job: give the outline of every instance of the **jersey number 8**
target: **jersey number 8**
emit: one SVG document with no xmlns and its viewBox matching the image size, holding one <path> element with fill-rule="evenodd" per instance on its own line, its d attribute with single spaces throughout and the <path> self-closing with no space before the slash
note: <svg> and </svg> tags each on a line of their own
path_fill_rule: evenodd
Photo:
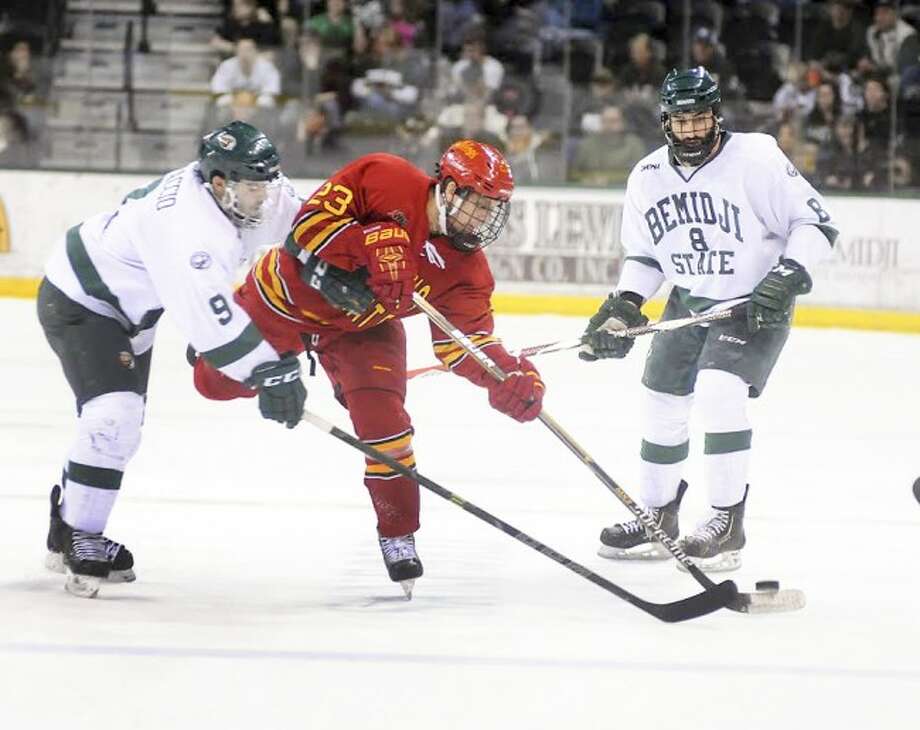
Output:
<svg viewBox="0 0 920 730">
<path fill-rule="evenodd" d="M 819 201 L 815 198 L 810 198 L 805 202 L 817 215 L 819 223 L 825 223 L 830 221 L 830 215 L 824 210 Z"/>
<path fill-rule="evenodd" d="M 691 247 L 694 251 L 701 252 L 705 252 L 710 249 L 706 243 L 702 229 L 698 227 L 694 227 L 689 230 Z"/>
</svg>

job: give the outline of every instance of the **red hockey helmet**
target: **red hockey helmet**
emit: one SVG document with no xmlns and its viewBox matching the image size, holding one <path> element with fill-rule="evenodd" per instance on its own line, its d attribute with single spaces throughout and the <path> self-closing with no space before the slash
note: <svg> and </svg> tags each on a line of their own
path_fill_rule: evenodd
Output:
<svg viewBox="0 0 920 730">
<path fill-rule="evenodd" d="M 436 170 L 438 182 L 436 195 L 442 231 L 448 236 L 455 247 L 464 251 L 474 251 L 491 243 L 499 237 L 508 219 L 514 184 L 510 166 L 502 154 L 492 146 L 473 140 L 461 140 L 451 145 L 441 157 Z"/>
</svg>

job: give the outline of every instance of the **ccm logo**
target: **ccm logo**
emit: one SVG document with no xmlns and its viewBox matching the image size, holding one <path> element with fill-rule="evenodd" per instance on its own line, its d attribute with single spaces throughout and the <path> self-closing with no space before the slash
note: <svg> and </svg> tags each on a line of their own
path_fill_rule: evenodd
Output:
<svg viewBox="0 0 920 730">
<path fill-rule="evenodd" d="M 263 382 L 263 387 L 271 387 L 276 386 L 282 383 L 288 383 L 296 381 L 300 376 L 298 369 L 282 375 L 267 377 Z"/>
<path fill-rule="evenodd" d="M 367 233 L 364 243 L 366 245 L 372 245 L 380 241 L 385 241 L 391 239 L 402 239 L 408 241 L 409 239 L 408 233 L 404 229 L 397 227 L 388 227 L 381 230 L 375 230 Z"/>
</svg>

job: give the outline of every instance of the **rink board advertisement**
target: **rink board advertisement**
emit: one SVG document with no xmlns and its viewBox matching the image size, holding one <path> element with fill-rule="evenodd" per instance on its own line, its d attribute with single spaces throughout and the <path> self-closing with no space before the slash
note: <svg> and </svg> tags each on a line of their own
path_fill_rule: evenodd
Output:
<svg viewBox="0 0 920 730">
<path fill-rule="evenodd" d="M 596 299 L 611 289 L 618 278 L 623 254 L 619 237 L 624 191 L 566 188 L 522 188 L 515 192 L 509 223 L 502 239 L 487 250 L 498 285 L 498 310 L 509 304 L 514 311 L 584 312 L 596 305 Z M 831 310 L 888 310 L 892 316 L 920 314 L 920 242 L 911 232 L 912 222 L 920 219 L 920 200 L 830 196 L 826 201 L 842 232 L 831 258 L 815 272 L 815 287 L 799 309 L 820 308 Z M 0 171 L 0 295 L 32 295 L 51 247 L 68 228 L 96 212 L 114 208 L 127 192 L 150 182 L 150 175 Z M 295 180 L 296 188 L 305 195 L 317 187 L 319 180 Z"/>
</svg>

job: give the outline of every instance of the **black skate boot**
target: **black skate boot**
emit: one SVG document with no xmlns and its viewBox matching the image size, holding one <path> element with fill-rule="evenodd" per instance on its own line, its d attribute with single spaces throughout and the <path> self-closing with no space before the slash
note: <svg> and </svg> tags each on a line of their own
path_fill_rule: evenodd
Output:
<svg viewBox="0 0 920 730">
<path fill-rule="evenodd" d="M 746 487 L 743 499 L 736 504 L 728 507 L 713 507 L 713 514 L 691 534 L 681 539 L 679 546 L 701 570 L 708 572 L 721 572 L 735 570 L 741 566 L 740 550 L 744 547 L 746 540 L 743 528 L 744 511 L 748 488 Z M 678 564 L 679 569 L 686 570 L 682 565 Z"/>
<path fill-rule="evenodd" d="M 620 560 L 663 560 L 672 557 L 667 549 L 652 537 L 640 520 L 634 519 L 627 522 L 617 524 L 603 529 L 600 536 L 601 545 L 597 554 L 606 558 Z M 679 535 L 678 514 L 681 500 L 688 486 L 687 481 L 681 480 L 676 497 L 672 501 L 661 507 L 646 508 L 644 512 L 673 540 Z"/>
<path fill-rule="evenodd" d="M 385 563 L 391 580 L 395 582 L 399 582 L 406 595 L 407 599 L 411 600 L 415 580 L 423 575 L 423 567 L 415 548 L 414 534 L 409 534 L 401 537 L 379 537 L 379 542 Z"/>
<path fill-rule="evenodd" d="M 63 561 L 66 575 L 65 590 L 78 597 L 94 598 L 98 593 L 101 582 L 108 577 L 110 570 L 110 562 L 105 549 L 105 539 L 101 533 L 92 533 L 74 529 L 61 519 L 54 537 L 63 550 Z"/>
<path fill-rule="evenodd" d="M 48 551 L 45 561 L 45 567 L 49 570 L 59 573 L 65 573 L 64 551 L 59 536 L 63 523 L 60 513 L 61 487 L 56 485 L 51 489 L 50 500 L 51 504 L 50 517 L 50 524 L 46 544 Z M 107 558 L 110 564 L 110 570 L 106 580 L 110 582 L 133 582 L 136 578 L 133 568 L 134 562 L 132 553 L 122 544 L 103 536 L 103 541 Z"/>
</svg>

